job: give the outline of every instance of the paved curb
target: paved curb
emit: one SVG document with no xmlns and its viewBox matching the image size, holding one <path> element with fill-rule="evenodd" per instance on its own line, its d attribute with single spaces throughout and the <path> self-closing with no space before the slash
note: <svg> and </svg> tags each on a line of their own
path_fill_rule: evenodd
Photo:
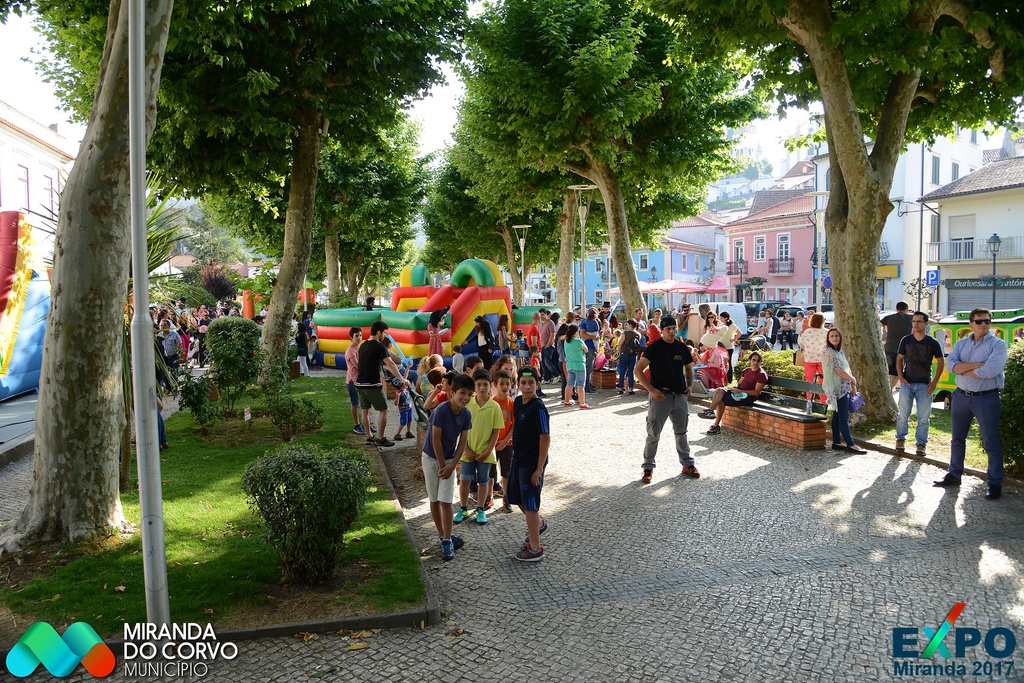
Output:
<svg viewBox="0 0 1024 683">
<path fill-rule="evenodd" d="M 34 452 L 34 429 L 33 431 L 22 435 L 0 446 L 0 469 L 8 465 L 19 460 L 24 457 L 30 455 Z"/>
</svg>

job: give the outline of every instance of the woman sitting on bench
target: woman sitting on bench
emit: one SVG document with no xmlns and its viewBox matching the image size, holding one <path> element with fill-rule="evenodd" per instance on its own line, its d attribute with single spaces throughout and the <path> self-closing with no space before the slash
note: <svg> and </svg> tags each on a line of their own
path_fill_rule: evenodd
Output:
<svg viewBox="0 0 1024 683">
<path fill-rule="evenodd" d="M 752 406 L 769 380 L 767 373 L 761 368 L 762 358 L 760 352 L 754 351 L 748 355 L 750 366 L 743 370 L 741 377 L 736 387 L 730 388 L 719 388 L 715 393 L 710 407 L 699 412 L 698 417 L 716 420 L 706 434 L 711 435 L 719 434 L 726 406 Z"/>
</svg>

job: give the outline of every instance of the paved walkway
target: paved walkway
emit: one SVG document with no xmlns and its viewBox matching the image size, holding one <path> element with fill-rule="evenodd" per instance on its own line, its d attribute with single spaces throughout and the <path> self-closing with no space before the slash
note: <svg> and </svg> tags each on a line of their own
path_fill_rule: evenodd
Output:
<svg viewBox="0 0 1024 683">
<path fill-rule="evenodd" d="M 454 562 L 441 563 L 421 483 L 405 480 L 406 511 L 419 546 L 433 551 L 423 562 L 442 603 L 443 623 L 431 628 L 389 630 L 366 639 L 367 649 L 347 651 L 350 640 L 328 635 L 306 642 L 292 637 L 241 642 L 236 661 L 214 663 L 206 681 L 530 681 L 871 681 L 924 679 L 893 676 L 892 628 L 939 626 L 955 602 L 968 603 L 956 626 L 1010 628 L 1024 645 L 1024 497 L 1010 490 L 999 503 L 984 500 L 984 482 L 967 477 L 961 490 L 936 489 L 930 483 L 943 473 L 936 467 L 875 453 L 859 456 L 823 451 L 800 453 L 727 432 L 715 437 L 704 436 L 708 421 L 691 418 L 688 434 L 702 479 L 681 480 L 669 428 L 663 435 L 653 484 L 639 484 L 646 398 L 596 395 L 592 412 L 552 407 L 552 448 L 542 507 L 551 527 L 542 539 L 550 555 L 542 563 L 524 564 L 511 559 L 526 532 L 522 514 L 493 514 L 486 527 L 466 522 L 457 528 L 467 541 Z M 1024 680 L 1016 669 L 1011 675 L 967 677 L 972 680 Z M 987 660 L 981 647 L 966 662 Z"/>
</svg>

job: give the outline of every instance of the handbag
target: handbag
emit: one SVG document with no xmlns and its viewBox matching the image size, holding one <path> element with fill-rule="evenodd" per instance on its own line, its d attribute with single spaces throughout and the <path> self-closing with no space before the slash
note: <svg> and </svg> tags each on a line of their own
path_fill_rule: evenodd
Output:
<svg viewBox="0 0 1024 683">
<path fill-rule="evenodd" d="M 801 350 L 797 350 L 794 354 L 793 364 L 796 366 L 803 367 L 805 363 L 804 360 L 804 352 Z"/>
<path fill-rule="evenodd" d="M 865 402 L 863 396 L 859 391 L 850 396 L 849 403 L 849 410 L 851 414 L 858 412 L 863 407 Z"/>
</svg>

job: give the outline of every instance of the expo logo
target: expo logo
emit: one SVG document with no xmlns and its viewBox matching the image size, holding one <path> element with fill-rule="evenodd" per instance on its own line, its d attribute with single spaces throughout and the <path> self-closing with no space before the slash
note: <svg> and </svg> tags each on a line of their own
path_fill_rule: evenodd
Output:
<svg viewBox="0 0 1024 683">
<path fill-rule="evenodd" d="M 1012 631 L 1004 627 L 991 628 L 983 635 L 979 629 L 970 627 L 960 627 L 953 630 L 953 625 L 967 604 L 958 602 L 949 613 L 942 625 L 937 630 L 928 627 L 916 628 L 892 628 L 892 650 L 894 658 L 912 658 L 931 659 L 937 653 L 944 658 L 963 658 L 969 650 L 981 645 L 988 657 L 1002 659 L 1012 656 L 1016 648 L 1016 639 Z M 930 639 L 924 650 L 919 653 L 915 648 L 918 644 L 917 637 L 919 630 Z M 954 633 L 954 649 L 952 655 L 943 641 L 952 629 Z"/>
</svg>

